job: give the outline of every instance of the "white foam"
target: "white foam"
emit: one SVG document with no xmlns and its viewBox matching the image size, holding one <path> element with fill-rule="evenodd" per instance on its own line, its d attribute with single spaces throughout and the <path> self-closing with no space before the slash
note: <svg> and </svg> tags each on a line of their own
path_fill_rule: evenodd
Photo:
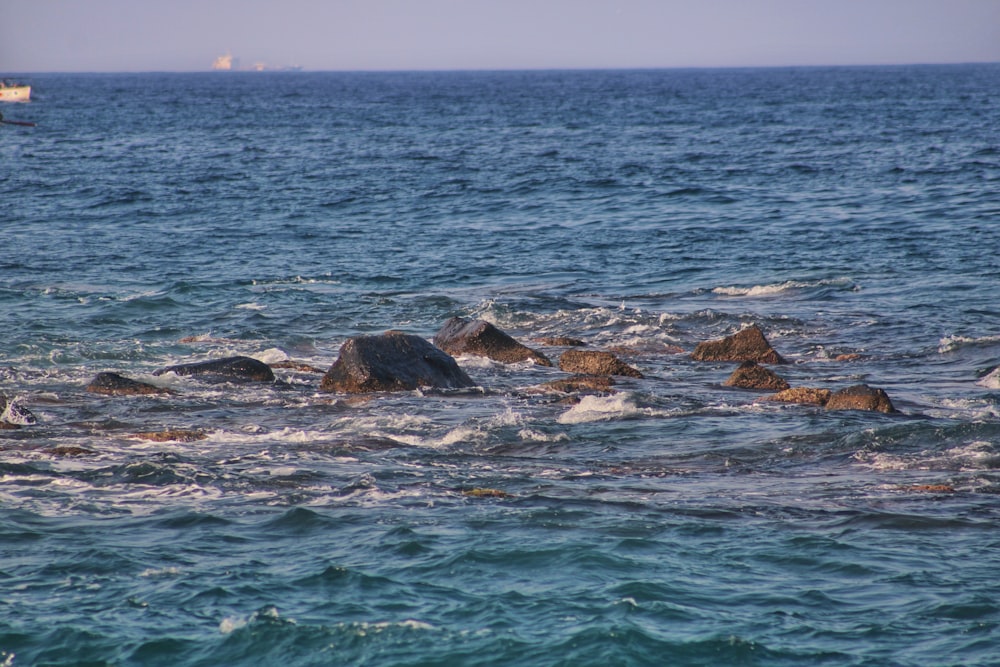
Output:
<svg viewBox="0 0 1000 667">
<path fill-rule="evenodd" d="M 978 385 L 990 389 L 1000 389 L 1000 365 L 989 373 L 981 378 L 975 383 Z"/>
<path fill-rule="evenodd" d="M 526 428 L 518 431 L 518 435 L 524 442 L 564 442 L 569 440 L 569 436 L 564 433 L 547 434 L 537 430 Z"/>
<path fill-rule="evenodd" d="M 266 310 L 266 306 L 259 304 L 255 302 L 247 302 L 249 303 L 238 304 L 234 307 L 237 309 L 250 310 L 259 311 Z"/>
<path fill-rule="evenodd" d="M 641 412 L 628 394 L 617 394 L 610 396 L 584 396 L 578 403 L 558 417 L 557 422 L 563 424 L 571 424 L 610 420 L 634 415 Z"/>
<path fill-rule="evenodd" d="M 795 290 L 826 286 L 844 286 L 853 285 L 851 280 L 844 278 L 837 279 L 812 281 L 786 281 L 778 283 L 759 285 L 749 287 L 729 286 L 722 286 L 714 288 L 712 292 L 719 295 L 738 297 L 762 297 L 773 296 Z"/>
<path fill-rule="evenodd" d="M 991 345 L 1000 343 L 1000 336 L 994 335 L 975 338 L 971 337 L 954 335 L 956 336 L 947 336 L 940 339 L 938 350 L 939 354 L 945 354 L 967 346 Z"/>
</svg>

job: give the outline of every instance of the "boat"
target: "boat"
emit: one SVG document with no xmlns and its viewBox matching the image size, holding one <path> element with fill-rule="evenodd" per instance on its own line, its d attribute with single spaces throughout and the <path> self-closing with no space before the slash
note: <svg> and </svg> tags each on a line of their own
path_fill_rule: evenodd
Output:
<svg viewBox="0 0 1000 667">
<path fill-rule="evenodd" d="M 8 81 L 0 81 L 0 101 L 7 102 L 12 102 L 29 101 L 31 86 L 14 84 Z"/>
</svg>

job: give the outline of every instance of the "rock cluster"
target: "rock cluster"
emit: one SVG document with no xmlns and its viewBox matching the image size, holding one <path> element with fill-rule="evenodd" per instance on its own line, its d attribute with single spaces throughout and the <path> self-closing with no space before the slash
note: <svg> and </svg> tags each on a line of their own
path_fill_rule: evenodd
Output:
<svg viewBox="0 0 1000 667">
<path fill-rule="evenodd" d="M 398 331 L 353 337 L 343 342 L 338 357 L 322 377 L 319 391 L 352 394 L 416 390 L 421 388 L 460 389 L 477 386 L 451 355 L 481 355 L 502 363 L 532 362 L 542 366 L 553 366 L 548 357 L 522 344 L 487 321 L 450 318 L 430 342 L 418 336 Z M 691 356 L 694 360 L 736 362 L 740 364 L 722 384 L 729 387 L 776 392 L 759 400 L 823 406 L 828 410 L 863 410 L 890 413 L 897 411 L 884 390 L 860 384 L 834 392 L 824 388 L 791 387 L 787 381 L 761 364 L 787 363 L 769 343 L 759 327 L 754 325 L 728 337 L 698 344 Z M 543 340 L 550 344 L 568 348 L 558 357 L 558 369 L 572 375 L 541 384 L 536 390 L 572 394 L 615 392 L 612 376 L 642 379 L 644 373 L 605 350 L 585 350 L 583 341 L 563 337 Z M 212 382 L 265 382 L 279 385 L 270 366 L 252 357 L 237 356 L 214 360 L 169 366 L 153 372 L 155 376 L 171 373 Z M 132 379 L 113 372 L 101 372 L 85 387 L 88 392 L 116 397 L 173 394 L 172 390 Z M 28 410 L 0 393 L 0 429 L 21 427 L 37 421 Z M 202 431 L 167 430 L 137 434 L 141 438 L 189 440 L 206 437 Z M 293 362 L 279 363 L 275 366 L 313 373 L 322 370 Z"/>
</svg>

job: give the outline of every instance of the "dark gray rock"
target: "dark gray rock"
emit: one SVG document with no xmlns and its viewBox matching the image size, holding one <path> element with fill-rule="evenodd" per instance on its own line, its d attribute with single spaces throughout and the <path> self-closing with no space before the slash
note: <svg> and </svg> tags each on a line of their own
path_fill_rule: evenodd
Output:
<svg viewBox="0 0 1000 667">
<path fill-rule="evenodd" d="M 483 320 L 470 320 L 454 316 L 446 322 L 434 337 L 433 343 L 448 354 L 455 356 L 469 354 L 486 357 L 502 363 L 515 363 L 530 360 L 542 366 L 552 366 L 552 362 L 544 355 L 522 344 L 492 324 Z"/>
<path fill-rule="evenodd" d="M 143 395 L 168 394 L 173 393 L 168 389 L 156 386 L 148 383 L 137 381 L 113 372 L 101 372 L 85 387 L 88 392 L 114 396 Z"/>
<path fill-rule="evenodd" d="M 268 365 L 253 358 L 242 356 L 236 356 L 227 358 L 188 364 L 170 366 L 156 371 L 152 374 L 156 376 L 171 372 L 181 376 L 196 376 L 211 381 L 274 382 L 275 378 L 274 373 Z"/>
<path fill-rule="evenodd" d="M 26 408 L 21 405 L 17 400 L 9 399 L 4 395 L 0 393 L 0 428 L 5 429 L 20 428 L 21 426 L 30 425 L 37 423 L 35 416 Z"/>
<path fill-rule="evenodd" d="M 412 390 L 422 387 L 445 388 L 460 388 L 476 386 L 472 380 L 447 353 L 420 337 L 397 331 L 389 331 L 377 336 L 367 335 L 350 338 L 342 345 L 338 358 L 323 377 L 319 390 L 326 392 L 357 393 Z"/>
</svg>

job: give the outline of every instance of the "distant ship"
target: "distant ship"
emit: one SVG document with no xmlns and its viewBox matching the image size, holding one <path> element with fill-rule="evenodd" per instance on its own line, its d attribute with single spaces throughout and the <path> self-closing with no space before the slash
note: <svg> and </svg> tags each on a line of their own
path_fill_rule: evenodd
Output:
<svg viewBox="0 0 1000 667">
<path fill-rule="evenodd" d="M 229 52 L 216 58 L 212 65 L 212 69 L 218 71 L 255 71 L 259 72 L 268 71 L 301 71 L 302 66 L 271 66 L 261 62 L 258 62 L 247 68 L 241 68 L 240 63 L 238 58 L 234 58 Z"/>
<path fill-rule="evenodd" d="M 0 101 L 7 102 L 18 102 L 29 101 L 30 95 L 31 87 L 26 85 L 20 85 L 5 81 L 0 82 Z"/>
</svg>

